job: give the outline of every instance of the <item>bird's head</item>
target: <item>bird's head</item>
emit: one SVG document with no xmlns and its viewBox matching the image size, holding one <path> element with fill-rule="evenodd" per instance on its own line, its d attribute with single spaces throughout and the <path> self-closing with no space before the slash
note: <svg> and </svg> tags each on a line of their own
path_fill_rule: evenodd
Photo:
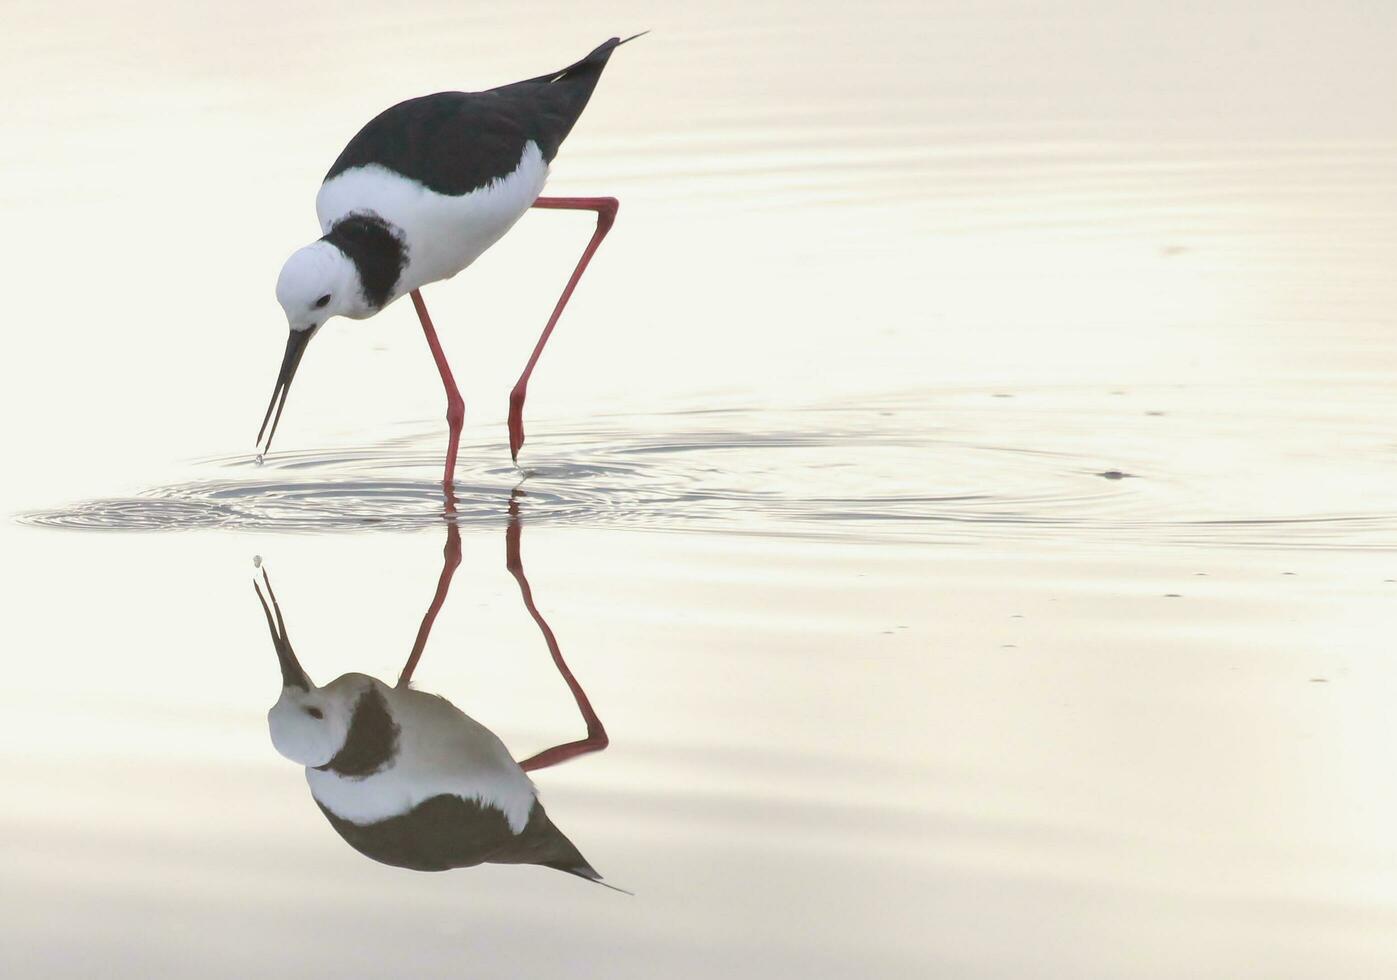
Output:
<svg viewBox="0 0 1397 980">
<path fill-rule="evenodd" d="M 365 675 L 346 674 L 322 688 L 314 685 L 300 664 L 290 644 L 282 614 L 264 568 L 263 578 L 268 596 L 263 596 L 261 586 L 256 586 L 267 620 L 280 666 L 282 681 L 281 694 L 268 713 L 268 723 L 272 742 L 277 751 L 289 760 L 308 767 L 324 765 L 336 756 L 347 741 L 356 702 L 372 680 Z"/>
<path fill-rule="evenodd" d="M 335 758 L 346 743 L 353 711 L 354 698 L 346 696 L 345 685 L 332 683 L 324 688 L 308 688 L 284 687 L 277 701 L 268 712 L 268 726 L 273 745 L 280 754 L 292 762 L 309 767 L 323 766 Z"/>
<path fill-rule="evenodd" d="M 313 331 L 331 317 L 338 315 L 353 315 L 360 311 L 362 289 L 355 264 L 335 245 L 322 238 L 295 251 L 284 263 L 276 284 L 276 297 L 286 314 L 291 332 Z"/>
<path fill-rule="evenodd" d="M 363 316 L 364 308 L 362 287 L 356 265 L 336 246 L 322 239 L 297 250 L 284 263 L 276 284 L 276 296 L 287 317 L 289 336 L 271 400 L 258 435 L 258 444 L 266 434 L 264 452 L 269 450 L 291 383 L 309 341 L 328 319 L 336 315 Z"/>
</svg>

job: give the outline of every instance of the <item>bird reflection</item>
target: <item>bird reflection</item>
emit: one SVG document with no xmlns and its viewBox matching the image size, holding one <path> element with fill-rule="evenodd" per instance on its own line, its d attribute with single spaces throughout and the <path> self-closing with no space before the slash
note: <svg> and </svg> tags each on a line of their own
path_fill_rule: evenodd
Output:
<svg viewBox="0 0 1397 980">
<path fill-rule="evenodd" d="M 603 884 L 601 876 L 546 814 L 527 773 L 608 746 L 607 736 L 580 685 L 567 667 L 554 634 L 535 605 L 520 554 L 522 530 L 517 491 L 511 502 L 506 538 L 507 567 L 519 585 L 525 607 L 538 626 L 558 670 L 573 695 L 588 730 L 585 738 L 548 749 L 518 763 L 497 736 L 440 696 L 415 689 L 409 684 L 461 559 L 460 530 L 448 522 L 442 574 L 402 672 L 393 686 L 363 673 L 347 673 L 320 687 L 311 681 L 293 651 L 281 609 L 264 567 L 266 594 L 256 585 L 280 666 L 283 688 L 268 717 L 272 743 L 283 756 L 304 766 L 312 796 L 332 827 L 357 851 L 381 863 L 427 872 L 489 863 L 542 865 Z"/>
</svg>

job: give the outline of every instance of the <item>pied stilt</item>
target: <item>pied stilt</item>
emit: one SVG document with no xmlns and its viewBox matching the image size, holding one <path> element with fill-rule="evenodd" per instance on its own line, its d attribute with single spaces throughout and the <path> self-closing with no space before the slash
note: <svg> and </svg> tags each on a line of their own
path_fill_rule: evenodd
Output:
<svg viewBox="0 0 1397 980">
<path fill-rule="evenodd" d="M 263 453 L 269 451 L 292 381 L 309 341 L 333 315 L 361 319 L 373 316 L 404 294 L 410 294 L 446 391 L 449 437 L 443 484 L 451 487 L 465 407 L 419 289 L 458 274 L 494 243 L 530 208 L 595 211 L 597 226 L 510 395 L 508 424 L 511 454 L 516 463 L 524 438 L 522 412 L 529 378 L 577 282 L 614 221 L 619 203 L 613 198 L 540 197 L 552 159 L 582 113 L 614 49 L 626 41 L 614 37 L 565 69 L 482 92 L 443 92 L 402 102 L 377 115 L 350 141 L 326 175 L 315 202 L 323 237 L 293 253 L 281 269 L 275 293 L 288 318 L 289 335 L 278 376 L 257 440 Z"/>
</svg>

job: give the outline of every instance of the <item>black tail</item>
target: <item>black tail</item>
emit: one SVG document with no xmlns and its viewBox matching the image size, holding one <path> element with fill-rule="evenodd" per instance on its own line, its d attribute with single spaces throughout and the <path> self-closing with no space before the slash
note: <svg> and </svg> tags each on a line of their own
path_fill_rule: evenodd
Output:
<svg viewBox="0 0 1397 980">
<path fill-rule="evenodd" d="M 624 39 L 613 37 L 604 42 L 582 59 L 560 70 L 530 79 L 525 82 L 544 83 L 579 80 L 590 75 L 592 88 L 615 48 L 649 33 L 648 29 Z M 589 86 L 588 97 L 591 90 Z"/>
<path fill-rule="evenodd" d="M 627 894 L 633 894 L 605 882 L 575 846 L 552 822 L 541 803 L 535 802 L 524 830 L 514 838 L 498 848 L 487 859 L 490 863 L 509 864 L 534 864 L 565 872 Z"/>
<path fill-rule="evenodd" d="M 560 70 L 502 87 L 496 91 L 531 89 L 535 94 L 531 98 L 551 104 L 551 118 L 547 131 L 535 134 L 545 160 L 551 162 L 560 146 L 585 108 L 612 53 L 617 47 L 643 35 L 649 31 L 623 39 L 614 37 L 604 42 L 582 59 Z"/>
<path fill-rule="evenodd" d="M 569 867 L 561 863 L 549 863 L 545 866 L 577 876 L 612 890 L 625 894 L 633 896 L 635 893 L 605 881 L 599 873 L 584 861 L 581 866 Z"/>
</svg>

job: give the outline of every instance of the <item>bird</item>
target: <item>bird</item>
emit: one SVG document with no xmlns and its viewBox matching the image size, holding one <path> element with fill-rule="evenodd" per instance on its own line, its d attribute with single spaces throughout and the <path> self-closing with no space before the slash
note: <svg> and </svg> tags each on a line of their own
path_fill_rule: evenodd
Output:
<svg viewBox="0 0 1397 980">
<path fill-rule="evenodd" d="M 594 253 L 614 223 L 620 203 L 613 197 L 541 197 L 551 163 L 585 108 L 614 50 L 644 33 L 625 38 L 611 37 L 574 64 L 553 72 L 480 92 L 441 92 L 398 103 L 368 121 L 348 143 L 325 175 L 315 202 L 322 237 L 296 251 L 282 264 L 275 294 L 287 317 L 289 334 L 269 405 L 258 433 L 259 461 L 268 453 L 294 377 L 309 342 L 332 316 L 362 319 L 374 316 L 404 295 L 410 295 L 446 392 L 449 434 L 443 484 L 451 488 L 465 407 L 421 293 L 422 287 L 457 275 L 495 243 L 531 208 L 595 212 L 597 225 L 510 395 L 508 423 L 511 458 L 516 465 L 524 440 L 522 412 L 530 377 L 561 314 Z"/>
<path fill-rule="evenodd" d="M 443 697 L 411 687 L 411 679 L 460 559 L 460 532 L 450 526 L 441 580 L 396 685 L 356 671 L 344 674 L 324 686 L 314 685 L 295 654 L 265 564 L 261 584 L 254 582 L 279 663 L 283 689 L 267 716 L 273 746 L 284 757 L 303 766 L 313 800 L 335 831 L 355 850 L 380 863 L 420 871 L 440 871 L 483 864 L 540 864 L 624 892 L 606 881 L 550 819 L 527 772 L 607 747 L 608 739 L 585 694 L 564 663 L 554 635 L 536 609 L 519 558 L 519 524 L 515 510 L 507 537 L 508 563 L 588 726 L 588 738 L 552 748 L 517 763 L 499 737 Z"/>
</svg>

